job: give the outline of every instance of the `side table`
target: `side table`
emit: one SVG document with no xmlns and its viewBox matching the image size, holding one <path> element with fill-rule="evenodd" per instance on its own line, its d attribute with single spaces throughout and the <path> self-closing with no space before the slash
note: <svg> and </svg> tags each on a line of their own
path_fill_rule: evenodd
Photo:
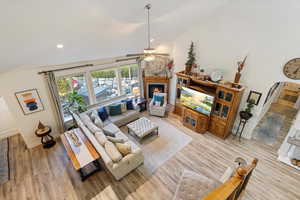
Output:
<svg viewBox="0 0 300 200">
<path fill-rule="evenodd" d="M 52 131 L 50 126 L 47 126 L 43 129 L 37 129 L 35 132 L 35 133 L 37 137 L 41 137 L 41 143 L 43 144 L 43 148 L 50 148 L 56 144 L 56 142 L 53 137 L 53 136 L 50 135 L 51 131 Z"/>
</svg>

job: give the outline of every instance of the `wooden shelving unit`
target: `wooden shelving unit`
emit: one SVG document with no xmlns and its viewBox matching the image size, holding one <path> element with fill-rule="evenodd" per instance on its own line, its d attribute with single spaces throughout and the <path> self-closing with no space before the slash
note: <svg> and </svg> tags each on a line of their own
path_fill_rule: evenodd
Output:
<svg viewBox="0 0 300 200">
<path fill-rule="evenodd" d="M 232 82 L 216 83 L 211 81 L 207 81 L 199 80 L 196 77 L 187 75 L 182 72 L 178 72 L 177 74 L 176 99 L 174 113 L 178 115 L 183 117 L 183 124 L 192 129 L 198 132 L 201 132 L 208 129 L 208 131 L 217 136 L 224 139 L 230 135 L 236 116 L 245 87 L 241 85 L 238 85 L 238 88 L 234 87 Z M 202 128 L 198 126 L 198 130 L 203 130 L 201 131 L 197 131 L 194 126 L 190 127 L 184 122 L 186 113 L 191 109 L 183 107 L 180 102 L 180 93 L 182 87 L 187 87 L 207 94 L 215 96 L 215 101 L 211 115 L 207 119 L 205 124 L 202 123 Z M 203 117 L 202 115 L 194 111 L 194 117 L 197 113 L 199 118 Z M 206 120 L 202 120 L 203 123 Z"/>
</svg>

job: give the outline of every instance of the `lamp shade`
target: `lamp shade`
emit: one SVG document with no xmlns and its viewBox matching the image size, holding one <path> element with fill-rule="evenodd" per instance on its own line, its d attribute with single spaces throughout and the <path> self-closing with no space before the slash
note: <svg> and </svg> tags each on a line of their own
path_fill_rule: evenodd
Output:
<svg viewBox="0 0 300 200">
<path fill-rule="evenodd" d="M 139 95 L 140 93 L 140 88 L 138 87 L 133 87 L 132 92 L 134 95 Z"/>
</svg>

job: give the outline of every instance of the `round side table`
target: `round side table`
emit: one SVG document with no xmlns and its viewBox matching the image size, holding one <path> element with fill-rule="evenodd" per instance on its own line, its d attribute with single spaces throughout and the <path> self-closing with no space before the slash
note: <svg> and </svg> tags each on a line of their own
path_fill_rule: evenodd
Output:
<svg viewBox="0 0 300 200">
<path fill-rule="evenodd" d="M 50 135 L 51 131 L 51 127 L 47 126 L 46 125 L 45 129 L 41 130 L 42 129 L 37 129 L 35 132 L 35 133 L 37 137 L 41 137 L 41 143 L 43 144 L 43 148 L 50 148 L 56 144 L 56 142 L 53 137 L 53 136 Z"/>
</svg>

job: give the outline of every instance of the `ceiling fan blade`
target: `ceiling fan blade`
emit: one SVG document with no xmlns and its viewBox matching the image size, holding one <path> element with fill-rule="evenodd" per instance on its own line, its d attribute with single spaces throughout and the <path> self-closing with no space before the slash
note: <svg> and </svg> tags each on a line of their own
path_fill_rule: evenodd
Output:
<svg viewBox="0 0 300 200">
<path fill-rule="evenodd" d="M 169 56 L 169 54 L 165 53 L 153 53 L 152 55 L 166 56 Z"/>
<path fill-rule="evenodd" d="M 143 56 L 145 54 L 141 53 L 137 53 L 139 54 L 129 54 L 125 55 L 128 57 L 137 56 Z"/>
</svg>

